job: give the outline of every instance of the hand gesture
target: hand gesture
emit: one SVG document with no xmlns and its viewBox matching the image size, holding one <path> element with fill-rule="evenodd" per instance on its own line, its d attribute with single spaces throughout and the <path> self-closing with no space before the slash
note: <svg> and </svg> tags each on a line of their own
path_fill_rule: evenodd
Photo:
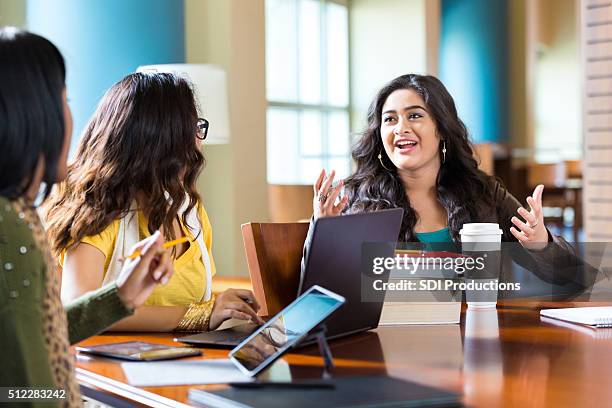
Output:
<svg viewBox="0 0 612 408">
<path fill-rule="evenodd" d="M 321 217 L 334 216 L 341 215 L 342 210 L 344 209 L 348 202 L 348 198 L 345 194 L 339 201 L 337 205 L 335 203 L 341 192 L 343 184 L 342 179 L 336 186 L 332 186 L 335 173 L 333 169 L 327 178 L 324 168 L 313 186 L 314 191 L 313 208 L 314 218 L 317 219 Z"/>
<path fill-rule="evenodd" d="M 542 194 L 544 189 L 544 185 L 538 185 L 531 196 L 526 198 L 531 210 L 529 211 L 522 207 L 517 210 L 518 214 L 524 218 L 522 220 L 515 216 L 510 220 L 517 228 L 513 227 L 509 228 L 511 232 L 523 246 L 529 249 L 542 249 L 548 244 L 548 233 L 544 223 L 544 218 L 542 212 Z"/>
<path fill-rule="evenodd" d="M 216 299 L 211 314 L 209 325 L 209 330 L 214 330 L 219 327 L 222 322 L 228 319 L 233 318 L 244 320 L 250 320 L 258 324 L 262 324 L 265 322 L 256 314 L 260 307 L 251 291 L 247 290 L 233 289 L 229 289 L 218 295 Z"/>
<path fill-rule="evenodd" d="M 141 255 L 133 259 L 126 259 L 122 270 L 117 281 L 118 292 L 120 297 L 127 307 L 134 309 L 142 305 L 150 295 L 156 286 L 160 283 L 165 284 L 169 280 L 173 273 L 173 264 L 168 252 L 164 250 L 162 246 L 164 241 L 160 232 L 156 231 L 154 234 L 135 245 L 132 249 L 132 253 L 139 250 Z"/>
</svg>

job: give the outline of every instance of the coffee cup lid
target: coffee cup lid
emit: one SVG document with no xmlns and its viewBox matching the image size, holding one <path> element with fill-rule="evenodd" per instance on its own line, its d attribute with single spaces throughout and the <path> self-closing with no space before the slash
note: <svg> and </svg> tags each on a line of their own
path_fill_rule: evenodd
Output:
<svg viewBox="0 0 612 408">
<path fill-rule="evenodd" d="M 499 228 L 499 224 L 495 223 L 465 223 L 460 231 L 460 234 L 465 235 L 500 235 L 504 232 Z"/>
</svg>

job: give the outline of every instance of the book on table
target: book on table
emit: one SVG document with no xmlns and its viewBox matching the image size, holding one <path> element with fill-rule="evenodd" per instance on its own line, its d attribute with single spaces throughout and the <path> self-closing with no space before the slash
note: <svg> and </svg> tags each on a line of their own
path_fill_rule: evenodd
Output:
<svg viewBox="0 0 612 408">
<path fill-rule="evenodd" d="M 386 294 L 379 325 L 383 326 L 392 325 L 427 324 L 459 324 L 461 307 L 461 292 L 452 288 L 447 288 L 446 282 L 458 282 L 463 277 L 443 261 L 447 259 L 454 259 L 463 255 L 457 253 L 441 252 L 405 251 L 399 250 L 395 253 L 409 258 L 402 264 L 403 268 L 398 267 L 390 271 Z"/>
<path fill-rule="evenodd" d="M 410 325 L 411 324 L 459 324 L 461 308 L 461 302 L 456 301 L 452 302 L 385 302 L 379 323 L 379 326 Z"/>
</svg>

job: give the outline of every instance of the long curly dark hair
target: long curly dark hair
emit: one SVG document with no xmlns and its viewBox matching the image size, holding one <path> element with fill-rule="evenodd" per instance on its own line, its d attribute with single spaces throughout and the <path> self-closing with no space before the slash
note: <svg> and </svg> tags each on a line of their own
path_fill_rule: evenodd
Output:
<svg viewBox="0 0 612 408">
<path fill-rule="evenodd" d="M 345 180 L 345 191 L 349 199 L 345 212 L 368 212 L 397 207 L 405 209 L 399 239 L 406 242 L 417 242 L 414 230 L 418 216 L 411 206 L 401 179 L 395 170 L 390 171 L 384 168 L 378 158 L 379 153 L 385 153 L 380 131 L 383 104 L 395 90 L 412 89 L 421 96 L 433 118 L 439 138 L 445 141 L 447 151 L 445 162 L 441 165 L 437 178 L 437 193 L 440 204 L 447 210 L 449 227 L 454 240 L 459 242 L 459 232 L 463 224 L 475 219 L 483 206 L 490 209 L 494 205 L 492 185 L 492 178 L 477 168 L 467 129 L 458 116 L 453 99 L 442 83 L 436 77 L 410 74 L 397 77 L 384 86 L 378 93 L 369 107 L 366 128 L 353 147 L 352 156 L 356 164 L 356 172 Z M 390 169 L 396 169 L 386 154 L 382 154 L 385 166 Z M 440 151 L 440 161 L 442 164 L 442 152 Z"/>
<path fill-rule="evenodd" d="M 187 224 L 187 213 L 201 201 L 196 189 L 196 181 L 204 164 L 204 158 L 196 143 L 197 121 L 197 110 L 191 85 L 186 79 L 167 73 L 135 73 L 127 76 L 111 88 L 104 96 L 82 135 L 74 162 L 69 166 L 67 179 L 59 185 L 43 208 L 52 249 L 57 254 L 73 243 L 80 242 L 84 237 L 98 234 L 114 221 L 126 215 L 136 199 L 148 218 L 148 230 L 153 231 L 161 227 L 169 239 L 175 239 L 172 224 L 187 196 L 189 201 L 187 210 L 183 215 L 183 222 Z"/>
</svg>

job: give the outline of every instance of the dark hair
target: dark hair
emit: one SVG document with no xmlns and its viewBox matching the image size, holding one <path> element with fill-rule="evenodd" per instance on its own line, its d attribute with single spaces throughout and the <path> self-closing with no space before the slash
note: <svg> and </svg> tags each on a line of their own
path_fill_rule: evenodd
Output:
<svg viewBox="0 0 612 408">
<path fill-rule="evenodd" d="M 369 107 L 367 119 L 367 127 L 352 149 L 352 156 L 356 163 L 356 172 L 345 181 L 346 191 L 349 198 L 348 212 L 366 212 L 389 208 L 401 207 L 405 210 L 399 239 L 407 242 L 416 241 L 413 230 L 417 220 L 417 215 L 410 205 L 404 186 L 397 172 L 385 169 L 378 158 L 378 154 L 384 151 L 380 130 L 383 106 L 390 94 L 397 90 L 412 89 L 422 97 L 434 121 L 440 139 L 445 141 L 447 151 L 445 163 L 441 165 L 437 178 L 438 199 L 448 213 L 449 225 L 453 239 L 458 240 L 459 231 L 464 223 L 477 217 L 480 208 L 493 205 L 493 196 L 489 176 L 478 169 L 466 127 L 459 118 L 453 99 L 441 82 L 435 77 L 410 74 L 397 77 L 383 87 L 378 93 Z M 396 168 L 384 153 L 382 157 L 387 168 Z"/>
<path fill-rule="evenodd" d="M 11 27 L 0 28 L 0 195 L 12 199 L 22 196 L 31 185 L 39 159 L 43 158 L 45 163 L 43 181 L 46 185 L 45 198 L 49 193 L 55 181 L 58 162 L 64 142 L 64 118 L 62 98 L 62 92 L 65 87 L 65 66 L 63 57 L 55 46 L 43 37 Z"/>
<path fill-rule="evenodd" d="M 147 217 L 149 230 L 153 231 L 163 226 L 166 236 L 174 239 L 172 224 L 188 194 L 188 206 L 182 220 L 187 225 L 187 214 L 201 201 L 196 189 L 196 180 L 204 164 L 204 158 L 196 143 L 197 121 L 197 110 L 192 88 L 185 78 L 167 73 L 135 73 L 127 76 L 111 88 L 104 96 L 84 132 L 79 144 L 74 162 L 68 167 L 68 175 L 45 206 L 48 234 L 53 250 L 57 253 L 88 236 L 99 234 L 113 221 L 126 215 L 137 198 L 144 198 L 145 202 L 138 201 Z"/>
</svg>

